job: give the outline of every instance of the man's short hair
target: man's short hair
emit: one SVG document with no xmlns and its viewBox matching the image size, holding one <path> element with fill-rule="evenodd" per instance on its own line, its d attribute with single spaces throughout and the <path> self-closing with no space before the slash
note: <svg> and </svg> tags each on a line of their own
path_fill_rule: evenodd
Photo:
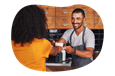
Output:
<svg viewBox="0 0 115 76">
<path fill-rule="evenodd" d="M 83 19 L 85 17 L 85 13 L 82 9 L 78 8 L 74 10 L 73 10 L 72 14 L 75 13 L 80 13 L 81 12 L 83 16 Z"/>
</svg>

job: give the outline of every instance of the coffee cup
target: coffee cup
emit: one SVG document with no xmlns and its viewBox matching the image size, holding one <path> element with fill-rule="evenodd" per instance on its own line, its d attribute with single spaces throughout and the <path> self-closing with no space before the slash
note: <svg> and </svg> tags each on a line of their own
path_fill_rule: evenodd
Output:
<svg viewBox="0 0 115 76">
<path fill-rule="evenodd" d="M 57 42 L 56 41 L 55 46 L 59 46 L 63 47 L 63 43 L 59 43 Z"/>
</svg>

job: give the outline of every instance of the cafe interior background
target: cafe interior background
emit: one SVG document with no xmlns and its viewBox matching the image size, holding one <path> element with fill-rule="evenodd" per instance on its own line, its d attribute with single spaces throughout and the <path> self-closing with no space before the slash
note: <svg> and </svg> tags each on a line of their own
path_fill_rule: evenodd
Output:
<svg viewBox="0 0 115 76">
<path fill-rule="evenodd" d="M 69 29 L 73 28 L 71 22 L 71 14 L 74 9 L 79 8 L 83 9 L 85 12 L 86 20 L 84 24 L 85 27 L 87 27 L 92 30 L 95 36 L 95 47 L 93 55 L 93 59 L 91 60 L 95 60 L 98 56 L 101 51 L 102 46 L 103 42 L 104 33 L 104 29 L 102 21 L 99 15 L 95 10 L 88 6 L 84 5 L 80 5 L 76 4 L 78 5 L 74 5 L 66 7 L 57 7 L 42 5 L 36 5 L 39 7 L 45 10 L 45 14 L 48 20 L 47 19 L 46 29 L 47 27 L 48 38 L 46 38 L 50 41 L 54 40 L 58 41 L 66 30 Z M 63 49 L 62 53 L 60 53 L 55 56 L 48 56 L 50 57 L 46 59 L 46 66 L 70 66 L 71 64 L 71 55 L 66 53 Z M 68 45 L 68 43 L 64 44 L 67 45 Z"/>
</svg>

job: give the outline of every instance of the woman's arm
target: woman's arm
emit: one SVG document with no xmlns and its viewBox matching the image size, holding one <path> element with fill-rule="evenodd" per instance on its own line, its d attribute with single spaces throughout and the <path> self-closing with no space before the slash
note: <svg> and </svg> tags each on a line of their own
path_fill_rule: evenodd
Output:
<svg viewBox="0 0 115 76">
<path fill-rule="evenodd" d="M 50 55 L 55 56 L 62 51 L 62 47 L 58 46 L 54 47 L 53 46 L 50 52 Z"/>
<path fill-rule="evenodd" d="M 54 40 L 52 40 L 51 45 L 52 43 L 52 48 L 50 52 L 50 55 L 54 56 L 61 52 L 63 50 L 61 46 L 55 46 L 56 41 Z M 56 42 L 61 43 L 65 44 L 66 42 L 67 41 L 63 38 L 60 39 Z"/>
</svg>

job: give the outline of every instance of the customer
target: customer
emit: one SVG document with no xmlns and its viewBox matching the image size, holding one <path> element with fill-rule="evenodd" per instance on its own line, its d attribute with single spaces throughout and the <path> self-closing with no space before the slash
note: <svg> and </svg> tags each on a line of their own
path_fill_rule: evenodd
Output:
<svg viewBox="0 0 115 76">
<path fill-rule="evenodd" d="M 50 54 L 54 56 L 61 52 L 62 48 L 60 47 L 52 47 L 51 43 L 47 40 L 45 38 L 47 35 L 45 27 L 46 21 L 47 20 L 45 16 L 45 14 L 43 9 L 41 9 L 35 5 L 29 5 L 31 6 L 27 6 L 21 9 L 17 14 L 14 20 L 12 28 L 12 37 L 11 35 L 12 42 L 12 46 L 14 53 L 16 57 L 19 61 L 21 63 L 25 66 L 31 69 L 37 70 L 40 71 L 46 71 L 46 67 L 45 62 L 46 64 L 45 58 L 48 58 Z"/>
</svg>

